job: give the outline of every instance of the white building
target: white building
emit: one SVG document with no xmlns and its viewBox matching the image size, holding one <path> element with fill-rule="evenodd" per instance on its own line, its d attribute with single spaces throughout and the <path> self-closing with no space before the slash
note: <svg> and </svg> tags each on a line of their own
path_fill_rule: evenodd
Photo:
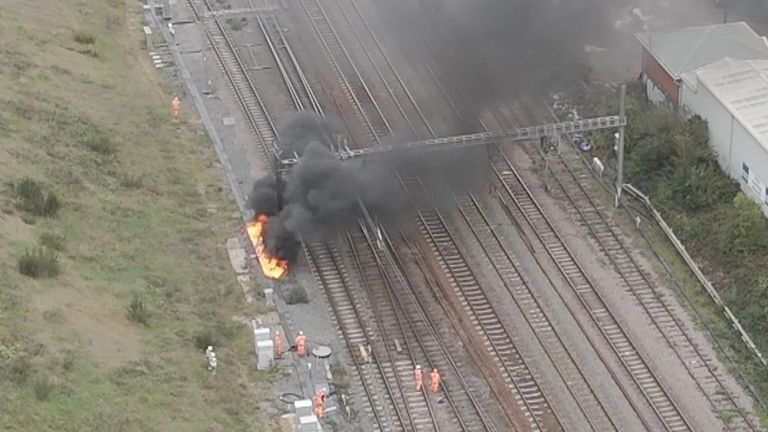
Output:
<svg viewBox="0 0 768 432">
<path fill-rule="evenodd" d="M 682 78 L 684 74 L 727 57 L 738 59 L 768 59 L 768 42 L 757 34 L 744 22 L 691 27 L 670 31 L 649 32 L 637 34 L 637 38 L 642 46 L 642 78 L 646 85 L 647 97 L 656 103 L 667 102 L 677 109 L 681 104 Z"/>
<path fill-rule="evenodd" d="M 727 57 L 682 75 L 681 96 L 681 105 L 687 114 L 697 114 L 709 122 L 710 143 L 723 169 L 733 178 L 739 181 L 742 189 L 749 197 L 760 204 L 765 214 L 768 215 L 768 124 L 768 59 L 750 60 L 737 60 Z"/>
</svg>

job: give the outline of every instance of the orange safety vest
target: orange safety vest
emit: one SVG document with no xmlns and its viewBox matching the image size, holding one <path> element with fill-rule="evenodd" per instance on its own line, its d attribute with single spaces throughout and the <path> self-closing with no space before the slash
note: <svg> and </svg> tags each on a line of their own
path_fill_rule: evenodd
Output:
<svg viewBox="0 0 768 432">
<path fill-rule="evenodd" d="M 296 338 L 296 348 L 297 354 L 302 357 L 305 353 L 306 345 L 306 336 L 304 335 L 298 335 Z"/>
<path fill-rule="evenodd" d="M 274 339 L 274 346 L 275 356 L 278 357 L 282 357 L 283 352 L 282 349 L 282 338 L 281 338 L 279 333 L 276 333 Z"/>
<path fill-rule="evenodd" d="M 178 98 L 174 98 L 171 103 L 171 108 L 172 114 L 175 118 L 179 116 L 180 110 L 180 102 Z"/>
<path fill-rule="evenodd" d="M 318 419 L 322 419 L 324 414 L 324 405 L 325 397 L 324 393 L 320 392 L 315 395 L 313 399 L 314 399 L 314 410 L 315 414 Z"/>
<path fill-rule="evenodd" d="M 431 390 L 434 394 L 438 391 L 440 382 L 441 380 L 440 374 L 435 370 L 430 373 L 431 383 Z"/>
<path fill-rule="evenodd" d="M 423 371 L 420 369 L 415 369 L 414 373 L 414 377 L 416 386 L 416 391 L 420 391 L 422 389 L 423 383 Z"/>
</svg>

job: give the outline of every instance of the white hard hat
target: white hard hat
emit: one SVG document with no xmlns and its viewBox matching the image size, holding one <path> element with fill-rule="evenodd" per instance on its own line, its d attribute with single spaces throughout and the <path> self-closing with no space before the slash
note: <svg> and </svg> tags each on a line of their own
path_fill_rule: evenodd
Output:
<svg viewBox="0 0 768 432">
<path fill-rule="evenodd" d="M 421 369 L 421 366 L 420 365 L 416 365 L 416 369 Z"/>
<path fill-rule="evenodd" d="M 299 335 L 303 335 L 303 331 L 299 331 L 298 333 Z"/>
</svg>

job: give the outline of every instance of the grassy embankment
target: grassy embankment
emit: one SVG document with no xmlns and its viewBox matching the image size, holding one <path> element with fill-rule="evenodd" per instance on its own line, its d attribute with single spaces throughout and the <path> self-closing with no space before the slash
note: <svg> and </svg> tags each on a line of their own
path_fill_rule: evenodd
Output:
<svg viewBox="0 0 768 432">
<path fill-rule="evenodd" d="M 74 2 L 10 0 L 0 5 L 0 290 L 0 431 L 196 431 L 272 430 L 271 426 L 259 426 L 256 406 L 262 378 L 251 369 L 252 353 L 248 329 L 231 317 L 252 313 L 242 305 L 242 295 L 229 266 L 223 242 L 239 222 L 204 132 L 187 110 L 178 128 L 169 121 L 170 87 L 150 64 L 142 44 L 140 3 L 126 0 L 82 0 Z M 220 360 L 219 374 L 212 378 L 206 371 L 202 349 L 209 339 L 215 340 Z"/>
</svg>

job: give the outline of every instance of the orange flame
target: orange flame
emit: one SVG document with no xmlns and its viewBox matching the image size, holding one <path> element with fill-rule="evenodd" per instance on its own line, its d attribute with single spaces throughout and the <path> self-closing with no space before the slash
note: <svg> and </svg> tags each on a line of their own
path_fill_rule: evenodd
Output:
<svg viewBox="0 0 768 432">
<path fill-rule="evenodd" d="M 264 244 L 264 233 L 269 216 L 262 214 L 257 216 L 254 220 L 246 224 L 246 230 L 253 246 L 256 252 L 257 257 L 265 276 L 274 279 L 280 279 L 286 275 L 289 269 L 288 261 L 271 256 L 267 251 Z"/>
</svg>

